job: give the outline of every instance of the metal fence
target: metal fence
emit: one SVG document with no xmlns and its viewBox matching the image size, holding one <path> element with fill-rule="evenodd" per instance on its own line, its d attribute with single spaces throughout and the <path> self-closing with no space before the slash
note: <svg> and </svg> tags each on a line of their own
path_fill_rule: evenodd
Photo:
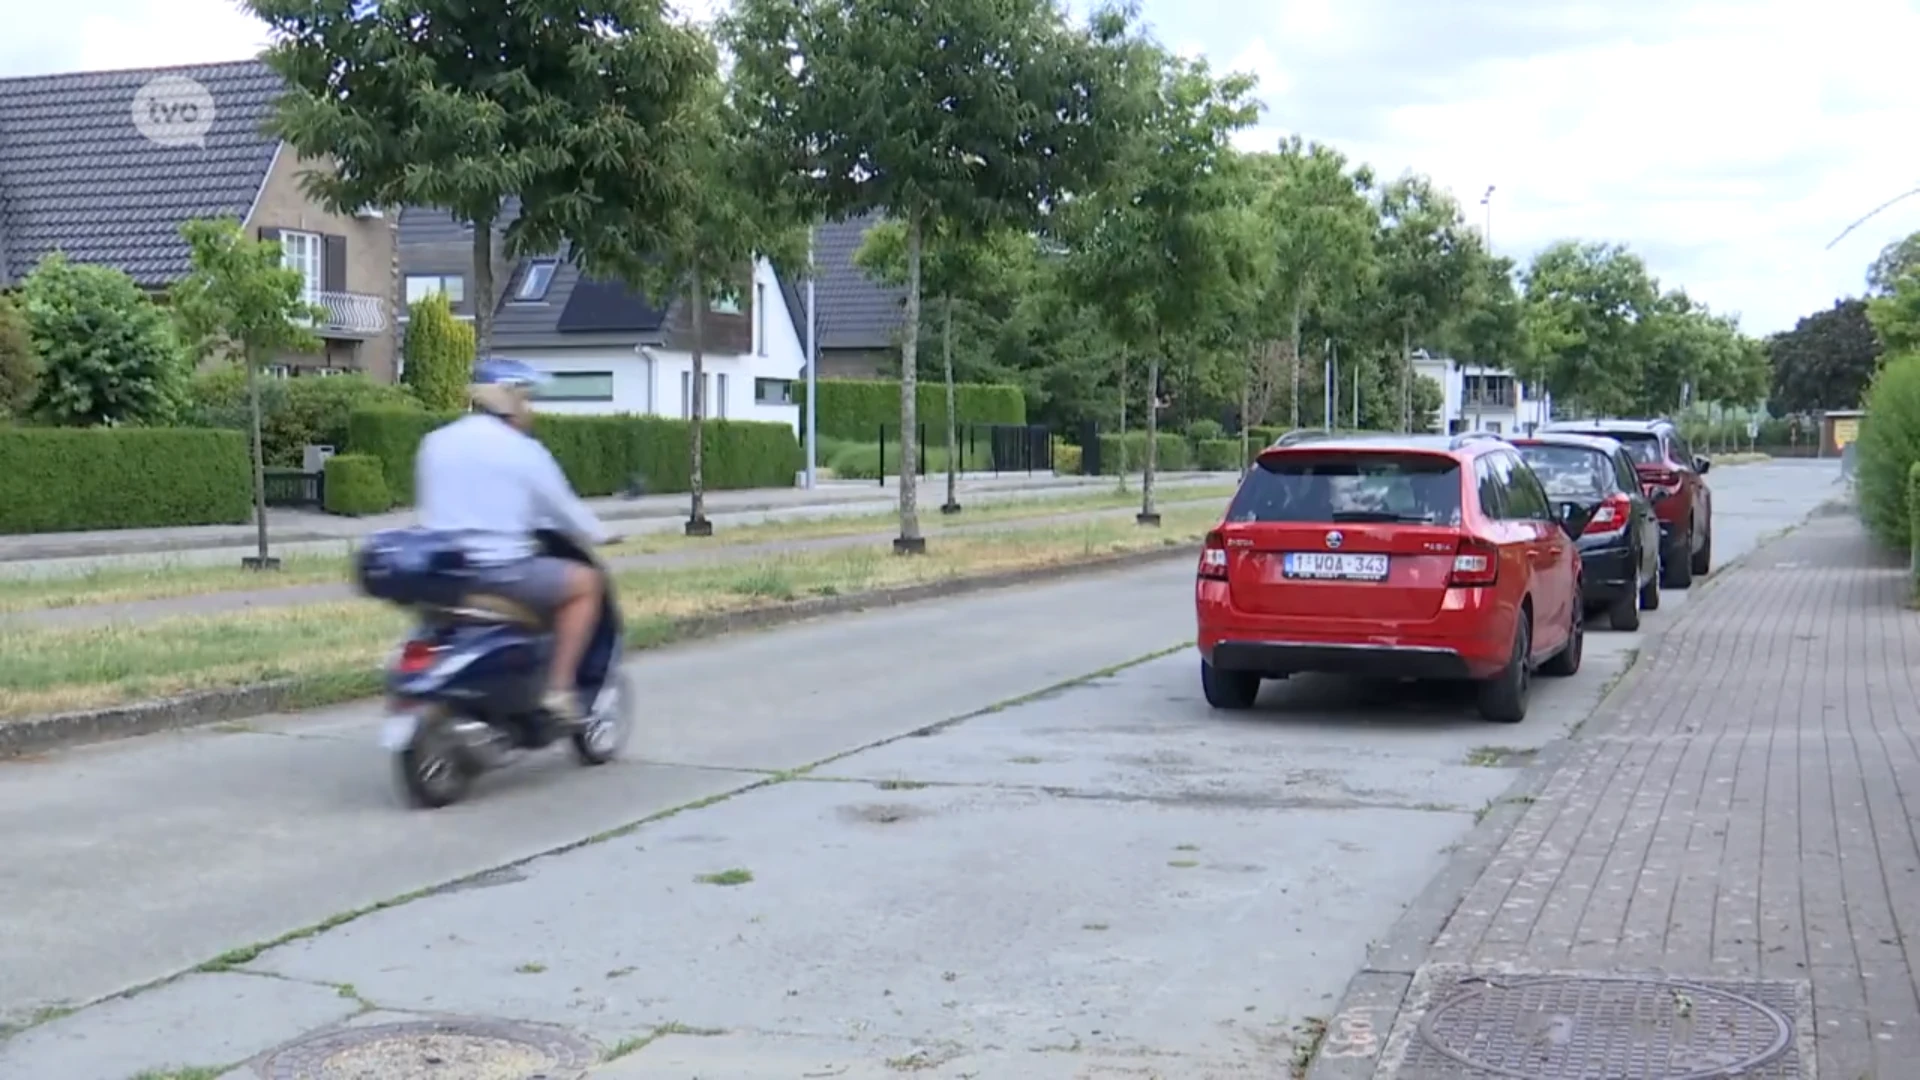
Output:
<svg viewBox="0 0 1920 1080">
<path fill-rule="evenodd" d="M 264 473 L 265 503 L 271 507 L 304 508 L 322 508 L 324 504 L 324 473 L 288 468 L 267 468 Z"/>
<path fill-rule="evenodd" d="M 1054 467 L 1052 431 L 1044 425 L 966 424 L 955 429 L 960 471 L 991 474 L 1051 472 Z M 942 474 L 947 470 L 945 428 L 944 423 L 932 428 L 923 423 L 916 426 L 917 439 L 915 475 Z M 901 448 L 899 425 L 882 425 L 877 429 L 880 451 L 879 483 L 884 484 L 890 468 L 895 475 L 899 473 Z"/>
</svg>

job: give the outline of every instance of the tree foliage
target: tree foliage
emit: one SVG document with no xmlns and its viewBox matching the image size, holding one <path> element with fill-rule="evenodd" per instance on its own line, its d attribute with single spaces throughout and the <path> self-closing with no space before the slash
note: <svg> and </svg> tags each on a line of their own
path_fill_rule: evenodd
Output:
<svg viewBox="0 0 1920 1080">
<path fill-rule="evenodd" d="M 1801 318 L 1792 329 L 1772 337 L 1766 345 L 1771 371 L 1770 408 L 1780 414 L 1858 407 L 1878 365 L 1883 351 L 1867 315 L 1867 301 L 1857 298 L 1837 301 L 1830 309 Z"/>
<path fill-rule="evenodd" d="M 1867 301 L 1867 316 L 1886 353 L 1893 355 L 1920 353 L 1920 267 L 1908 271 L 1893 281 L 1885 293 Z"/>
<path fill-rule="evenodd" d="M 1909 273 L 1920 270 L 1920 232 L 1915 232 L 1886 245 L 1868 268 L 1866 279 L 1870 295 L 1881 296 L 1892 293 L 1897 282 Z"/>
<path fill-rule="evenodd" d="M 45 257 L 23 283 L 19 294 L 27 319 L 29 340 L 42 366 L 29 412 L 38 419 L 60 426 L 93 426 L 115 424 L 163 424 L 173 419 L 183 405 L 187 368 L 180 342 L 166 314 L 122 271 L 101 266 L 76 264 L 57 253 Z"/>
<path fill-rule="evenodd" d="M 0 421 L 25 416 L 36 394 L 40 371 L 40 362 L 31 339 L 26 315 L 20 304 L 6 294 L 0 294 Z"/>
</svg>

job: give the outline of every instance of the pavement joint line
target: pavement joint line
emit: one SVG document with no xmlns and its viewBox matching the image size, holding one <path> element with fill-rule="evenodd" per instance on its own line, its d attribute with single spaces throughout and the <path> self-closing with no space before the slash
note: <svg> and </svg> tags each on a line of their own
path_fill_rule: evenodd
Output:
<svg viewBox="0 0 1920 1080">
<path fill-rule="evenodd" d="M 1594 742 L 1580 736 L 1587 723 L 1628 679 L 1644 674 L 1641 658 L 1656 650 L 1685 618 L 1685 607 L 1675 619 L 1632 650 L 1623 669 L 1590 708 L 1563 736 L 1545 745 L 1502 794 L 1482 808 L 1472 829 L 1454 845 L 1445 865 L 1409 904 L 1383 938 L 1369 945 L 1366 959 L 1347 985 L 1333 1014 L 1338 1017 L 1358 1007 L 1382 1009 L 1364 1004 L 1380 996 L 1369 989 L 1384 977 L 1393 979 L 1401 987 L 1382 1031 L 1397 1025 L 1406 990 L 1425 961 L 1435 940 L 1555 773 L 1579 749 Z M 1805 512 L 1794 523 L 1759 538 L 1750 550 L 1721 566 L 1721 573 L 1697 581 L 1690 593 L 1706 591 L 1808 523 L 1833 500 L 1826 500 Z M 1360 1074 L 1371 1078 L 1380 1059 L 1368 1059 L 1359 1075 L 1349 1070 L 1358 1058 L 1325 1059 L 1315 1056 L 1304 1073 L 1306 1080 L 1357 1080 Z"/>
<path fill-rule="evenodd" d="M 1257 810 L 1328 809 L 1371 809 L 1470 814 L 1476 812 L 1473 807 L 1432 801 L 1384 800 L 1309 796 L 1264 798 L 1252 797 L 1213 798 L 1202 794 L 1142 794 L 1060 785 L 1012 783 L 982 780 L 928 780 L 807 774 L 791 776 L 792 782 L 831 785 L 868 786 L 887 791 L 938 790 L 970 790 L 1043 795 L 1059 799 L 1182 807 L 1253 809 Z"/>
<path fill-rule="evenodd" d="M 634 821 L 539 852 L 343 912 L 265 940 L 230 949 L 209 960 L 180 971 L 74 1005 L 41 1010 L 16 1027 L 0 1028 L 0 1045 L 39 1026 L 112 1001 L 130 999 L 196 974 L 235 973 L 256 976 L 271 975 L 245 967 L 268 951 L 293 942 L 313 938 L 359 919 L 453 890 L 495 873 L 630 835 L 644 827 L 728 801 L 751 792 L 806 777 L 815 769 L 908 738 L 921 737 L 1081 686 L 1189 648 L 1192 639 L 1136 657 L 904 733 L 881 738 L 792 769 L 771 772 L 750 783 L 653 813 Z M 316 983 L 338 989 L 340 984 Z"/>
</svg>

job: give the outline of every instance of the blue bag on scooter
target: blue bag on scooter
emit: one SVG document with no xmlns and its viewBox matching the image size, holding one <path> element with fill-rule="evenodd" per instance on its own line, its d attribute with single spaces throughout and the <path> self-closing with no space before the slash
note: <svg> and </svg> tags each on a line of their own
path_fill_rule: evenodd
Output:
<svg viewBox="0 0 1920 1080">
<path fill-rule="evenodd" d="M 433 606 L 450 607 L 458 605 L 467 588 L 469 576 L 463 552 L 452 536 L 438 531 L 415 527 L 384 530 L 371 535 L 356 556 L 356 578 L 359 588 L 370 597 L 405 606 Z"/>
</svg>

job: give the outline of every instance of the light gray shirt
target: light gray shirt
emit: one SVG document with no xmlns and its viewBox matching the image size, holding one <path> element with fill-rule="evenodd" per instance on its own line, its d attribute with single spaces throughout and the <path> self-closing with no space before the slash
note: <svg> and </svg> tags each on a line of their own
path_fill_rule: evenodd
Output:
<svg viewBox="0 0 1920 1080">
<path fill-rule="evenodd" d="M 415 492 L 420 525 L 455 535 L 471 562 L 490 565 L 516 561 L 538 553 L 532 532 L 543 527 L 564 532 L 591 545 L 606 542 L 606 532 L 594 513 L 576 496 L 556 460 L 542 444 L 494 416 L 474 413 L 427 434 L 420 446 L 415 461 Z"/>
</svg>

